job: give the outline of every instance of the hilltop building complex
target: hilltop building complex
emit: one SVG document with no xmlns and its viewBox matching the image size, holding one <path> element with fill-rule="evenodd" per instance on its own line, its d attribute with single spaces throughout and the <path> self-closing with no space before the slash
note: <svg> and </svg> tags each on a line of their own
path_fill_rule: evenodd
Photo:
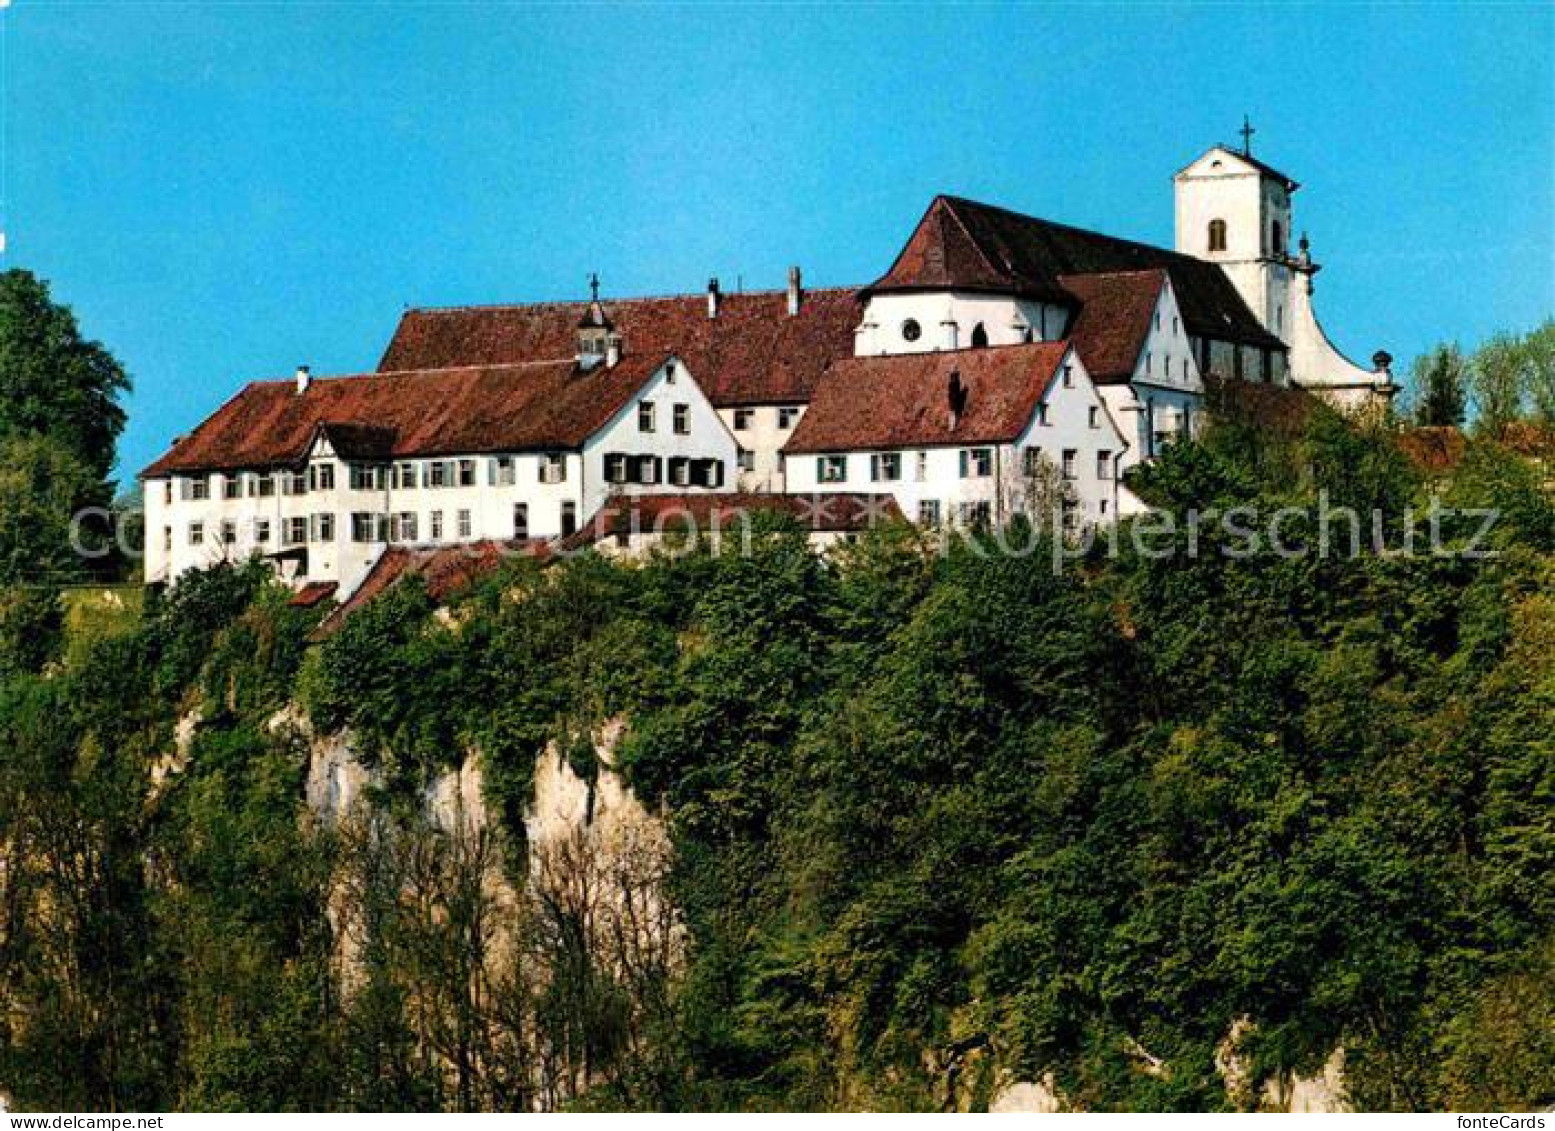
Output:
<svg viewBox="0 0 1555 1131">
<path fill-rule="evenodd" d="M 619 514 L 621 496 L 661 497 L 655 514 L 711 494 L 848 496 L 849 525 L 878 497 L 895 513 L 928 525 L 991 522 L 1054 496 L 1073 522 L 1107 522 L 1140 506 L 1119 478 L 1196 428 L 1209 375 L 1309 389 L 1349 409 L 1391 396 L 1390 358 L 1379 350 L 1369 371 L 1340 356 L 1317 323 L 1310 303 L 1315 264 L 1304 236 L 1290 254 L 1294 182 L 1249 153 L 1217 145 L 1176 175 L 1176 248 L 1165 250 L 946 195 L 935 198 L 886 272 L 868 286 L 807 290 L 796 267 L 783 291 L 726 294 L 715 280 L 695 295 L 631 299 L 570 302 L 405 311 L 375 373 L 315 379 L 305 368 L 286 380 L 250 383 L 144 472 L 147 583 L 161 583 L 222 558 L 264 555 L 288 581 L 352 593 L 389 549 L 576 539 L 597 513 Z M 842 533 L 810 515 L 817 536 Z"/>
</svg>

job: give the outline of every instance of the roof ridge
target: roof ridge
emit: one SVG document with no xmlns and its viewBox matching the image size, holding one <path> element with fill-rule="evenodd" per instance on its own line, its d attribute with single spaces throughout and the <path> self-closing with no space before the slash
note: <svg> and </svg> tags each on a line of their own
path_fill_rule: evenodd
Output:
<svg viewBox="0 0 1555 1131">
<path fill-rule="evenodd" d="M 1038 222 L 1052 227 L 1120 244 L 1143 248 L 1180 259 L 1203 263 L 1211 262 L 1178 250 L 1102 232 L 1092 228 L 1087 228 L 1048 219 L 1044 217 L 1016 211 L 1006 207 L 961 197 L 947 197 L 958 202 L 1009 216 L 1018 220 Z"/>
<path fill-rule="evenodd" d="M 589 305 L 591 298 L 573 299 L 545 299 L 527 302 L 457 304 L 445 306 L 406 306 L 402 313 L 455 313 L 473 311 L 535 310 L 545 308 L 569 308 Z M 636 303 L 661 302 L 674 299 L 703 300 L 706 292 L 692 291 L 600 298 L 602 306 Z M 722 293 L 722 299 L 786 295 L 786 288 L 763 288 Z M 865 284 L 844 286 L 804 287 L 802 292 L 807 295 L 828 294 L 856 294 Z"/>
<path fill-rule="evenodd" d="M 310 378 L 311 383 L 332 382 L 388 377 L 443 374 L 471 370 L 515 369 L 529 367 L 540 367 L 576 363 L 576 357 L 563 357 L 552 359 L 532 359 L 523 361 L 389 370 L 377 370 L 340 374 L 315 375 Z M 244 387 L 257 386 L 291 385 L 295 377 L 254 378 Z"/>
</svg>

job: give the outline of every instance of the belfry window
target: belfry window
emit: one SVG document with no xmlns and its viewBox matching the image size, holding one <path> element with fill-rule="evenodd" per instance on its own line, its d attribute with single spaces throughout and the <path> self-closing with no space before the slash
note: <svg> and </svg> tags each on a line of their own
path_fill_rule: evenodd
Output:
<svg viewBox="0 0 1555 1131">
<path fill-rule="evenodd" d="M 1212 252 L 1225 250 L 1227 235 L 1226 222 L 1222 219 L 1217 218 L 1210 221 L 1208 227 L 1208 250 Z"/>
</svg>

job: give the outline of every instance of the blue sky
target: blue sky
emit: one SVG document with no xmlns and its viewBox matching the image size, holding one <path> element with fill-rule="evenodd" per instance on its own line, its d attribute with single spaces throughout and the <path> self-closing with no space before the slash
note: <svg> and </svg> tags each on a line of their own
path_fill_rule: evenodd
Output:
<svg viewBox="0 0 1555 1131">
<path fill-rule="evenodd" d="M 712 275 L 753 288 L 779 286 L 795 261 L 812 284 L 864 283 L 882 272 L 935 192 L 953 192 L 1116 234 L 1170 244 L 1172 172 L 1253 115 L 1256 153 L 1302 182 L 1295 210 L 1320 262 L 1317 308 L 1340 347 L 1361 358 L 1386 345 L 1403 363 L 1440 338 L 1473 344 L 1500 327 L 1527 329 L 1555 311 L 1555 6 L 1462 6 L 565 5 L 458 3 L 77 3 L 17 0 L 0 12 L 4 41 L 3 264 L 36 270 L 130 369 L 135 383 L 120 470 L 131 475 L 248 380 L 311 364 L 317 374 L 372 369 L 403 307 L 575 297 L 596 269 L 609 295 L 695 291 Z"/>
</svg>

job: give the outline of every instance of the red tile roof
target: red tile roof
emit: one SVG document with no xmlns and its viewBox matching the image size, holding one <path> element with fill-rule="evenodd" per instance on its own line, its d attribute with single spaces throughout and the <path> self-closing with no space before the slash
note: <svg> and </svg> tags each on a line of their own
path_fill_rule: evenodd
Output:
<svg viewBox="0 0 1555 1131">
<path fill-rule="evenodd" d="M 718 317 L 708 318 L 706 294 L 601 301 L 604 316 L 623 338 L 626 355 L 674 353 L 681 357 L 716 406 L 804 403 L 829 362 L 852 355 L 861 309 L 854 289 L 805 290 L 798 315 L 788 316 L 785 291 L 721 295 Z M 589 309 L 587 301 L 406 311 L 379 365 L 382 370 L 500 364 L 571 357 L 577 351 L 576 328 Z"/>
<path fill-rule="evenodd" d="M 1399 432 L 1396 442 L 1407 458 L 1421 471 L 1435 473 L 1451 471 L 1461 463 L 1469 447 L 1468 437 L 1457 427 L 1416 427 Z M 1512 453 L 1533 461 L 1555 461 L 1555 426 L 1543 425 L 1529 421 L 1513 421 L 1503 425 L 1490 434 L 1489 439 Z"/>
<path fill-rule="evenodd" d="M 1466 438 L 1459 429 L 1452 427 L 1417 427 L 1399 433 L 1395 441 L 1400 450 L 1417 470 L 1428 473 L 1439 473 L 1452 470 L 1460 463 L 1467 448 Z"/>
<path fill-rule="evenodd" d="M 787 454 L 1013 441 L 1023 431 L 1069 352 L 1069 342 L 1061 341 L 957 351 L 855 358 L 834 364 L 818 387 L 810 405 L 784 449 Z M 954 374 L 966 391 L 965 404 L 952 429 L 948 391 Z"/>
<path fill-rule="evenodd" d="M 295 465 L 305 457 L 320 429 L 358 455 L 370 451 L 373 458 L 406 458 L 471 453 L 577 447 L 629 401 L 665 359 L 664 354 L 627 356 L 617 366 L 580 371 L 573 361 L 410 371 L 314 379 L 305 392 L 297 393 L 293 380 L 252 382 L 141 474 L 146 478 L 178 472 Z"/>
<path fill-rule="evenodd" d="M 311 582 L 302 586 L 290 599 L 288 603 L 294 607 L 310 608 L 322 603 L 333 596 L 337 589 L 337 582 Z"/>
<path fill-rule="evenodd" d="M 931 205 L 890 270 L 863 293 L 957 289 L 1009 293 L 1070 306 L 1074 300 L 1060 280 L 1065 276 L 1126 272 L 1160 268 L 1169 273 L 1190 334 L 1284 351 L 1284 344 L 1260 324 L 1220 266 L 1178 252 L 1047 221 L 957 197 L 938 196 Z"/>
<path fill-rule="evenodd" d="M 1062 286 L 1081 302 L 1081 309 L 1069 331 L 1069 337 L 1092 379 L 1097 384 L 1126 383 L 1131 379 L 1149 333 L 1158 299 L 1167 277 L 1164 269 L 1061 277 Z"/>
<path fill-rule="evenodd" d="M 900 520 L 903 516 L 892 494 L 835 493 L 810 496 L 732 493 L 628 496 L 608 501 L 585 525 L 561 544 L 564 550 L 578 549 L 617 534 L 683 531 L 737 530 L 745 516 L 761 513 L 787 514 L 812 533 L 853 533 L 888 520 Z"/>
<path fill-rule="evenodd" d="M 424 577 L 429 597 L 435 602 L 442 602 L 477 581 L 493 573 L 508 558 L 527 555 L 543 560 L 550 556 L 551 545 L 544 541 L 484 541 L 438 546 L 390 546 L 385 548 L 366 576 L 347 600 L 329 614 L 314 632 L 317 637 L 335 632 L 347 617 L 385 592 L 402 578 L 414 575 Z"/>
</svg>

